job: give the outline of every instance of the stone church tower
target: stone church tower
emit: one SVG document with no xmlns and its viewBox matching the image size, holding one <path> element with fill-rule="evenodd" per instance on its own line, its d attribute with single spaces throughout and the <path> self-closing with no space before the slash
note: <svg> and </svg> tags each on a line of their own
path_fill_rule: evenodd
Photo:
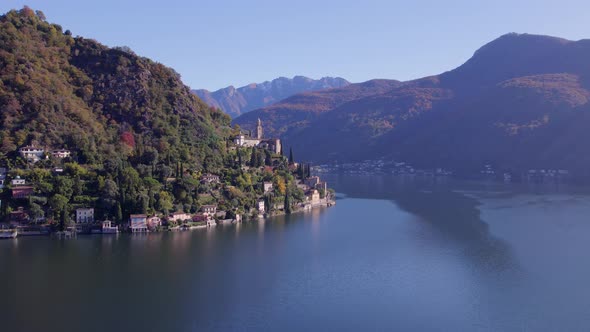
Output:
<svg viewBox="0 0 590 332">
<path fill-rule="evenodd" d="M 256 138 L 258 139 L 262 139 L 263 137 L 263 130 L 261 120 L 258 118 L 256 133 Z"/>
</svg>

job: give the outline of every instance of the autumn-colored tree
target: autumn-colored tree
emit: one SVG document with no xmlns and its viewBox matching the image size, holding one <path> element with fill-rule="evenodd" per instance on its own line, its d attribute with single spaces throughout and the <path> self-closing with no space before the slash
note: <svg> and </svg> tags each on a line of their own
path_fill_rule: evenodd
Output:
<svg viewBox="0 0 590 332">
<path fill-rule="evenodd" d="M 279 194 L 284 195 L 286 192 L 286 184 L 284 178 L 283 178 L 279 176 L 276 178 L 276 182 L 275 184 Z"/>
<path fill-rule="evenodd" d="M 128 131 L 121 133 L 121 142 L 129 147 L 134 148 L 136 147 L 135 139 L 132 133 Z"/>
</svg>

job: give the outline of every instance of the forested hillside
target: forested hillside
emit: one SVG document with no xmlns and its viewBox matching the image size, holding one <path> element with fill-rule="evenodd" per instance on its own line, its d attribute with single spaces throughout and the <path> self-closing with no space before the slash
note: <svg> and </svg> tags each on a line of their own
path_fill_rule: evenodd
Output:
<svg viewBox="0 0 590 332">
<path fill-rule="evenodd" d="M 285 158 L 257 148 L 243 148 L 232 146 L 231 137 L 238 132 L 230 127 L 230 117 L 219 110 L 207 106 L 184 85 L 179 74 L 170 68 L 135 54 L 127 47 L 109 48 L 93 40 L 73 36 L 71 32 L 48 22 L 42 12 L 25 7 L 0 16 L 0 167 L 8 169 L 8 174 L 0 174 L 4 185 L 2 193 L 2 212 L 6 216 L 22 205 L 32 220 L 60 220 L 63 224 L 69 221 L 77 207 L 95 207 L 97 220 L 108 217 L 119 223 L 126 222 L 130 214 L 139 213 L 164 216 L 176 211 L 196 213 L 206 204 L 214 204 L 230 216 L 239 213 L 249 214 L 263 194 L 262 181 L 274 182 L 276 191 L 265 191 L 267 202 L 276 194 L 282 202 L 286 195 L 294 205 L 304 199 L 303 193 L 298 190 Z M 38 160 L 30 160 L 19 150 L 24 147 L 31 147 L 40 151 Z M 202 180 L 204 174 L 215 174 L 219 179 L 212 183 Z M 67 151 L 67 156 L 56 157 L 55 150 Z M 8 184 L 15 179 L 21 179 L 25 184 Z M 271 168 L 262 172 L 263 165 Z"/>
</svg>

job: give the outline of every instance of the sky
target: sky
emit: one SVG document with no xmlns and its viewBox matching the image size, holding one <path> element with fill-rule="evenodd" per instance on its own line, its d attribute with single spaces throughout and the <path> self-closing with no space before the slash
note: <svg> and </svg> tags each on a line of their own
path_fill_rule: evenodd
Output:
<svg viewBox="0 0 590 332">
<path fill-rule="evenodd" d="M 506 33 L 513 32 L 551 35 L 573 40 L 590 38 L 590 0 L 535 1 L 413 0 L 400 1 L 394 0 L 293 0 L 289 1 L 245 0 L 176 0 L 154 1 L 103 0 L 99 1 L 71 0 L 0 0 L 0 13 L 26 6 L 45 12 L 47 20 L 86 38 L 93 38 L 108 46 L 128 46 L 138 54 L 155 60 L 175 69 L 190 87 L 214 90 L 231 85 L 238 87 L 254 82 L 261 82 L 283 76 L 303 75 L 316 79 L 325 76 L 340 76 L 352 82 L 360 82 L 376 78 L 407 80 L 441 73 L 461 65 L 481 46 Z"/>
</svg>

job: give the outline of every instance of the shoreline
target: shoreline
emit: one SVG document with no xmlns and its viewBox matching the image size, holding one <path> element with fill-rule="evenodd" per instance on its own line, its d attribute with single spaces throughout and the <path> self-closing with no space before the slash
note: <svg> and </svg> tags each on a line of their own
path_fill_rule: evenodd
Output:
<svg viewBox="0 0 590 332">
<path fill-rule="evenodd" d="M 123 234 L 138 235 L 143 235 L 153 233 L 168 233 L 192 231 L 225 225 L 229 225 L 269 220 L 275 217 L 285 216 L 291 214 L 301 214 L 312 211 L 319 208 L 329 208 L 336 205 L 336 199 L 329 199 L 319 204 L 313 205 L 309 204 L 299 207 L 290 213 L 279 211 L 267 214 L 246 218 L 240 221 L 225 219 L 227 220 L 216 220 L 213 225 L 205 223 L 198 225 L 194 225 L 188 226 L 187 224 L 146 231 L 147 232 L 134 233 L 126 230 L 124 231 L 118 230 L 117 232 L 87 231 L 79 232 L 74 225 L 72 229 L 64 231 L 52 231 L 42 224 L 38 226 L 39 230 L 33 231 L 18 232 L 18 228 L 8 229 L 2 230 L 5 232 L 17 233 L 14 236 L 1 238 L 7 240 L 25 237 L 39 237 L 43 236 L 52 237 L 59 239 L 75 239 L 79 235 L 83 236 L 102 235 L 106 236 Z"/>
</svg>

